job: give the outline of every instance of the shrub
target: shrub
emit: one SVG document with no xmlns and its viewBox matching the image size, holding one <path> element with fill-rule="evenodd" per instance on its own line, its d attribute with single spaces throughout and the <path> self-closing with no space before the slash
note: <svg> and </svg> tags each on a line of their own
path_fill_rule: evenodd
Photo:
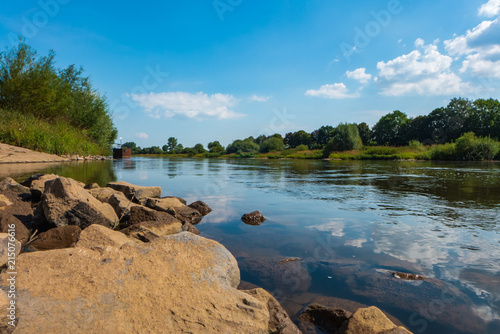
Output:
<svg viewBox="0 0 500 334">
<path fill-rule="evenodd" d="M 424 149 L 424 147 L 422 143 L 417 140 L 410 140 L 409 143 L 409 148 L 415 150 L 420 151 Z"/>
<path fill-rule="evenodd" d="M 475 161 L 488 160 L 493 160 L 499 151 L 499 143 L 488 137 L 476 137 L 473 132 L 468 132 L 456 140 L 455 153 L 457 160 Z"/>
</svg>

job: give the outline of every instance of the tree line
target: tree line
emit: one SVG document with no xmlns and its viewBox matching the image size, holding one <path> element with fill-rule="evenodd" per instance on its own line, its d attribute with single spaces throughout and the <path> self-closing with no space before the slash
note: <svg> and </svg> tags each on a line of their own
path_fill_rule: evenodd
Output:
<svg viewBox="0 0 500 334">
<path fill-rule="evenodd" d="M 65 122 L 94 143 L 105 149 L 110 149 L 117 135 L 117 131 L 114 126 L 105 96 L 101 95 L 92 85 L 90 78 L 83 75 L 84 69 L 73 65 L 60 69 L 55 66 L 55 53 L 51 49 L 47 56 L 39 56 L 36 51 L 20 39 L 17 46 L 0 53 L 0 114 L 9 112 L 9 116 L 14 112 L 22 116 L 29 115 L 46 123 Z"/>
<path fill-rule="evenodd" d="M 131 147 L 134 154 L 186 154 L 190 155 L 203 154 L 208 157 L 214 157 L 226 154 L 237 154 L 241 156 L 251 156 L 259 153 L 278 152 L 286 150 L 304 151 L 309 150 L 323 150 L 323 156 L 327 157 L 332 152 L 339 151 L 358 150 L 365 146 L 401 146 L 410 145 L 414 146 L 452 143 L 465 136 L 469 142 L 475 138 L 485 138 L 485 143 L 498 141 L 500 137 L 500 102 L 495 99 L 478 99 L 473 101 L 463 98 L 453 98 L 446 107 L 437 108 L 425 116 L 409 117 L 403 112 L 396 110 L 381 117 L 372 128 L 365 122 L 357 124 L 342 123 L 336 126 L 326 125 L 309 133 L 303 130 L 286 133 L 284 137 L 280 134 L 269 136 L 262 135 L 235 140 L 225 148 L 217 141 L 207 143 L 208 150 L 200 143 L 191 148 L 184 148 L 174 136 L 169 138 L 167 144 L 161 148 L 157 146 L 142 149 L 132 142 L 125 143 L 122 147 Z"/>
</svg>

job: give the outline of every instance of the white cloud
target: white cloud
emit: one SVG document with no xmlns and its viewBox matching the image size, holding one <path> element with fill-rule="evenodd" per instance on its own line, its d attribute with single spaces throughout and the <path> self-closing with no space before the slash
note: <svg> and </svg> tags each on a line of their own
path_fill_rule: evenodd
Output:
<svg viewBox="0 0 500 334">
<path fill-rule="evenodd" d="M 468 30 L 465 35 L 459 36 L 444 42 L 445 48 L 449 54 L 458 57 L 465 56 L 465 60 L 463 60 L 462 65 L 461 72 L 469 71 L 475 75 L 485 77 L 493 77 L 500 78 L 500 17 L 492 21 L 484 21 L 471 30 Z"/>
<path fill-rule="evenodd" d="M 140 133 L 136 133 L 135 136 L 140 139 L 148 139 L 149 137 L 147 133 L 141 132 Z"/>
<path fill-rule="evenodd" d="M 416 39 L 415 46 L 422 49 L 423 53 L 419 50 L 415 50 L 408 54 L 396 58 L 387 62 L 378 62 L 377 66 L 379 73 L 375 80 L 381 87 L 381 94 L 386 96 L 417 95 L 444 95 L 459 94 L 467 92 L 471 90 L 470 84 L 464 82 L 454 73 L 450 69 L 453 59 L 449 56 L 441 54 L 438 50 L 436 45 L 426 45 L 422 39 Z"/>
<path fill-rule="evenodd" d="M 227 94 L 218 94 L 208 95 L 202 92 L 194 94 L 185 92 L 166 92 L 164 93 L 136 94 L 131 95 L 131 99 L 145 109 L 150 117 L 159 118 L 163 116 L 168 118 L 179 115 L 194 119 L 211 118 L 225 119 L 243 116 L 230 109 L 239 102 L 234 96 Z"/>
<path fill-rule="evenodd" d="M 359 82 L 364 84 L 369 82 L 371 79 L 371 74 L 367 74 L 366 72 L 366 68 L 359 68 L 353 71 L 347 71 L 346 73 L 347 77 L 351 79 L 358 80 Z"/>
<path fill-rule="evenodd" d="M 311 96 L 326 98 L 334 99 L 353 98 L 359 97 L 359 93 L 349 94 L 347 87 L 342 83 L 335 83 L 333 84 L 326 84 L 322 86 L 317 90 L 312 90 L 314 89 L 307 90 L 305 94 Z"/>
<path fill-rule="evenodd" d="M 272 97 L 273 96 L 259 96 L 254 94 L 250 97 L 249 98 L 250 101 L 261 102 L 265 102 L 269 101 Z"/>
<path fill-rule="evenodd" d="M 487 3 L 482 5 L 479 10 L 479 15 L 481 15 L 487 17 L 493 17 L 499 14 L 500 14 L 500 0 L 489 0 Z"/>
</svg>

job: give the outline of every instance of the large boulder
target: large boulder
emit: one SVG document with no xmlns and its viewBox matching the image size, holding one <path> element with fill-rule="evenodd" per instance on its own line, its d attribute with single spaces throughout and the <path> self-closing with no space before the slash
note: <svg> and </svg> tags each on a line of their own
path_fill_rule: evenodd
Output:
<svg viewBox="0 0 500 334">
<path fill-rule="evenodd" d="M 17 258 L 20 253 L 21 249 L 21 243 L 15 239 L 12 233 L 8 234 L 9 233 L 0 233 L 0 269 L 8 263 L 8 261 L 13 260 L 17 262 Z"/>
<path fill-rule="evenodd" d="M 30 244 L 30 248 L 31 247 L 36 250 L 41 251 L 74 247 L 77 242 L 78 242 L 81 231 L 82 231 L 80 227 L 73 225 L 68 225 L 55 228 L 51 229 L 38 235 Z"/>
<path fill-rule="evenodd" d="M 44 193 L 36 209 L 34 222 L 36 227 L 44 228 L 57 227 L 69 225 L 76 225 L 83 229 L 93 224 L 100 224 L 112 228 L 118 224 L 118 217 L 113 209 L 109 204 L 103 203 L 96 199 L 77 182 L 69 178 L 59 177 L 52 180 L 46 181 Z"/>
<path fill-rule="evenodd" d="M 30 189 L 18 183 L 13 179 L 9 177 L 6 178 L 0 182 L 0 191 L 10 191 L 18 193 L 26 194 L 30 194 Z"/>
<path fill-rule="evenodd" d="M 376 307 L 372 306 L 371 307 L 358 309 L 342 326 L 337 332 L 337 334 L 394 334 L 398 333 L 407 334 L 412 334 L 403 327 L 399 327 L 389 320 L 381 310 Z"/>
<path fill-rule="evenodd" d="M 120 232 L 112 230 L 102 225 L 94 224 L 83 230 L 81 234 L 78 242 L 76 246 L 79 247 L 93 249 L 104 248 L 108 246 L 119 248 L 125 244 L 133 241 L 124 234 Z"/>
<path fill-rule="evenodd" d="M 162 191 L 160 187 L 147 187 L 134 185 L 123 181 L 117 182 L 109 182 L 106 186 L 121 192 L 125 194 L 128 199 L 138 201 L 147 198 L 157 198 L 161 197 Z"/>
<path fill-rule="evenodd" d="M 166 333 L 268 333 L 269 313 L 265 304 L 257 299 L 235 288 L 239 281 L 239 272 L 236 260 L 223 246 L 214 241 L 183 232 L 141 246 L 128 243 L 119 248 L 107 247 L 96 250 L 85 248 L 72 248 L 43 252 L 26 253 L 19 256 L 17 290 L 18 320 L 17 329 L 18 333 L 144 333 L 160 331 Z M 3 273 L 1 282 L 5 286 L 7 276 Z"/>
<path fill-rule="evenodd" d="M 268 327 L 269 333 L 280 334 L 301 334 L 301 331 L 297 327 L 292 321 L 286 311 L 282 307 L 279 303 L 270 293 L 265 290 L 261 288 L 256 288 L 249 290 L 242 290 L 246 293 L 252 296 L 262 302 L 266 305 L 269 311 L 269 320 Z"/>
</svg>

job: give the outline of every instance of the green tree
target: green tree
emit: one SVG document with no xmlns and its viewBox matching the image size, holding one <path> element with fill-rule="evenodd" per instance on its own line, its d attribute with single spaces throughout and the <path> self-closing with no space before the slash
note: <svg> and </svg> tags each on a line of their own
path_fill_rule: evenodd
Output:
<svg viewBox="0 0 500 334">
<path fill-rule="evenodd" d="M 174 137 L 169 137 L 167 141 L 167 149 L 169 153 L 173 153 L 174 150 L 178 144 L 178 140 Z"/>
<path fill-rule="evenodd" d="M 276 151 L 283 151 L 284 147 L 284 143 L 282 138 L 272 136 L 264 140 L 260 146 L 260 152 L 264 153 Z"/>
<path fill-rule="evenodd" d="M 126 142 L 120 146 L 123 148 L 128 148 L 133 149 L 137 148 L 137 146 L 135 142 Z"/>
<path fill-rule="evenodd" d="M 368 145 L 371 143 L 372 137 L 372 131 L 368 125 L 367 123 L 363 122 L 359 124 L 357 124 L 359 134 L 361 138 L 363 145 Z"/>
<path fill-rule="evenodd" d="M 303 130 L 302 130 L 292 133 L 287 133 L 284 139 L 284 141 L 285 147 L 290 148 L 295 148 L 300 145 L 305 145 L 309 147 L 312 143 L 312 141 L 311 134 L 308 133 Z"/>
<path fill-rule="evenodd" d="M 398 110 L 395 111 L 384 116 L 377 122 L 373 128 L 373 138 L 377 144 L 382 145 L 404 145 L 408 142 L 405 139 L 403 130 L 405 125 L 408 121 L 407 115 Z"/>
<path fill-rule="evenodd" d="M 224 152 L 224 148 L 220 143 L 219 141 L 215 141 L 208 143 L 208 145 L 207 145 L 210 152 L 210 153 L 221 154 Z"/>
<path fill-rule="evenodd" d="M 332 126 L 326 125 L 328 126 L 323 126 L 316 130 L 311 133 L 311 138 L 313 143 L 317 145 L 314 145 L 319 148 L 323 148 L 329 141 L 332 137 L 333 135 L 334 129 Z"/>
<path fill-rule="evenodd" d="M 193 152 L 194 154 L 198 154 L 205 153 L 206 151 L 202 144 L 199 143 L 197 144 L 193 147 Z"/>
<path fill-rule="evenodd" d="M 51 50 L 46 57 L 38 57 L 37 52 L 20 39 L 19 44 L 15 47 L 0 54 L 0 108 L 8 109 L 32 115 L 45 120 L 52 121 L 63 120 L 78 128 L 102 148 L 110 148 L 117 136 L 117 131 L 113 124 L 108 108 L 106 98 L 93 88 L 89 78 L 82 76 L 84 70 L 71 65 L 65 69 L 56 69 L 55 64 L 55 53 Z"/>
<path fill-rule="evenodd" d="M 325 147 L 323 151 L 323 155 L 327 157 L 331 152 L 335 151 L 358 150 L 362 148 L 363 144 L 356 124 L 344 124 L 340 123 L 335 129 L 333 136 Z"/>
</svg>

